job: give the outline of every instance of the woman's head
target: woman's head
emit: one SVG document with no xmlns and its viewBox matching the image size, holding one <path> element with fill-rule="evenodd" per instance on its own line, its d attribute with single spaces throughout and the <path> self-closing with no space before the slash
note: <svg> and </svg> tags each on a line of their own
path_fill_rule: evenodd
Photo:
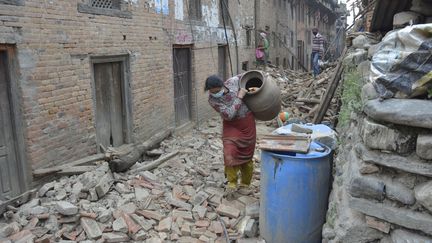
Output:
<svg viewBox="0 0 432 243">
<path fill-rule="evenodd" d="M 205 86 L 204 90 L 209 92 L 213 97 L 219 97 L 225 92 L 224 88 L 224 84 L 222 79 L 216 75 L 211 75 L 206 79 Z"/>
</svg>

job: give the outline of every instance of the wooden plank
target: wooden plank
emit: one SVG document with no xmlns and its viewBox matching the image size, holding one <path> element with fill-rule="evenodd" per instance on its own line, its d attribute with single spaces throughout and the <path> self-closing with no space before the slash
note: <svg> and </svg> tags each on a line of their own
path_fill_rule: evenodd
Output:
<svg viewBox="0 0 432 243">
<path fill-rule="evenodd" d="M 311 141 L 312 140 L 273 140 L 263 139 L 259 141 L 258 147 L 263 150 L 273 151 L 284 152 L 285 152 L 308 153 Z"/>
<path fill-rule="evenodd" d="M 111 90 L 110 109 L 109 113 L 111 124 L 112 144 L 114 147 L 118 147 L 124 143 L 123 124 L 124 118 L 123 120 L 122 97 L 122 88 L 121 73 L 122 71 L 121 66 L 121 62 L 111 62 L 112 69 L 111 80 Z"/>
<path fill-rule="evenodd" d="M 10 99 L 9 71 L 6 52 L 0 50 L 0 147 L 3 152 L 0 156 L 0 199 L 2 199 L 18 195 L 21 191 L 20 182 L 22 182 L 22 177 L 19 176 L 18 161 L 16 158 L 16 153 L 14 129 L 12 122 Z"/>
<path fill-rule="evenodd" d="M 94 64 L 94 76 L 96 91 L 96 127 L 97 141 L 105 147 L 109 147 L 111 144 L 110 140 L 111 134 L 110 112 L 110 87 L 112 71 L 111 65 L 106 63 Z"/>
<path fill-rule="evenodd" d="M 91 171 L 97 168 L 97 166 L 73 166 L 71 167 L 65 168 L 60 171 L 59 170 L 56 174 L 61 176 L 66 175 L 73 175 L 82 174 L 86 172 Z"/>
<path fill-rule="evenodd" d="M 163 163 L 167 161 L 176 156 L 179 152 L 180 151 L 175 151 L 163 156 L 158 159 L 133 170 L 131 170 L 130 169 L 129 174 L 133 174 L 140 171 L 151 170 L 157 167 Z"/>
<path fill-rule="evenodd" d="M 105 155 L 103 154 L 97 154 L 89 156 L 63 165 L 51 167 L 50 168 L 38 169 L 33 171 L 33 175 L 37 177 L 57 172 L 70 167 L 77 166 L 105 159 Z"/>
<path fill-rule="evenodd" d="M 344 70 L 343 64 L 343 60 L 347 51 L 347 50 L 346 46 L 343 51 L 338 64 L 336 68 L 331 81 L 328 86 L 324 95 L 321 100 L 320 107 L 318 111 L 315 115 L 313 121 L 314 125 L 315 124 L 321 123 L 330 105 L 332 99 L 339 84 L 343 70 Z"/>
<path fill-rule="evenodd" d="M 260 139 L 258 143 L 258 147 L 263 150 L 276 151 L 306 153 L 309 151 L 311 140 L 309 135 L 302 135 L 290 133 L 285 135 L 267 135 Z"/>
<path fill-rule="evenodd" d="M 6 211 L 8 206 L 12 206 L 16 207 L 23 204 L 27 202 L 36 195 L 37 189 L 32 189 L 32 190 L 25 192 L 24 193 L 9 200 L 5 201 L 0 201 L 0 215 L 1 215 Z"/>
<path fill-rule="evenodd" d="M 294 101 L 298 102 L 302 102 L 306 103 L 319 104 L 321 101 L 319 99 L 315 99 L 311 98 L 312 99 L 303 98 L 299 98 Z"/>
</svg>

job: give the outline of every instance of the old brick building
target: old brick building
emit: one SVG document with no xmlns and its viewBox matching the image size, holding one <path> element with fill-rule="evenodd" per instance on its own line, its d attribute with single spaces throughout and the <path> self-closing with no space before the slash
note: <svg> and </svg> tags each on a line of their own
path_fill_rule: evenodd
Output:
<svg viewBox="0 0 432 243">
<path fill-rule="evenodd" d="M 99 144 L 106 146 L 142 142 L 160 130 L 185 127 L 215 115 L 207 103 L 207 95 L 202 91 L 205 78 L 210 74 L 217 73 L 225 77 L 254 67 L 257 30 L 266 30 L 270 35 L 272 45 L 270 53 L 272 63 L 292 68 L 296 55 L 304 67 L 309 68 L 310 42 L 310 30 L 314 25 L 324 29 L 324 34 L 331 38 L 332 28 L 335 18 L 330 12 L 336 7 L 332 0 L 323 1 L 249 0 L 231 1 L 197 0 L 0 0 L 0 128 L 0 200 L 19 193 L 32 186 L 32 170 L 66 163 L 97 152 Z"/>
</svg>

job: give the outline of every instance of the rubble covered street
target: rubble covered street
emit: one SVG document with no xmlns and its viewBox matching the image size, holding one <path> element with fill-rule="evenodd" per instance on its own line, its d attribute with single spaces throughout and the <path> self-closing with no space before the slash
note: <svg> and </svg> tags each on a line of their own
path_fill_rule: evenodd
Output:
<svg viewBox="0 0 432 243">
<path fill-rule="evenodd" d="M 224 198 L 224 172 L 222 153 L 222 143 L 220 138 L 221 126 L 220 118 L 215 118 L 201 125 L 201 130 L 194 130 L 190 133 L 171 137 L 163 141 L 159 148 L 147 152 L 145 161 L 137 163 L 124 173 L 111 173 L 107 162 L 97 162 L 97 168 L 79 175 L 65 176 L 44 185 L 39 189 L 37 197 L 18 208 L 9 207 L 0 225 L 0 238 L 6 237 L 12 242 L 126 242 L 132 241 L 143 242 L 225 242 L 229 239 L 255 238 L 258 234 L 259 196 L 259 181 L 260 177 L 258 152 L 255 156 L 255 169 L 252 190 L 236 193 L 234 200 L 228 201 Z M 143 165 L 173 152 L 178 154 L 150 171 L 140 169 Z M 262 123 L 257 126 L 258 134 L 268 133 L 271 129 Z M 248 239 L 240 242 L 261 242 L 258 240 Z"/>
</svg>

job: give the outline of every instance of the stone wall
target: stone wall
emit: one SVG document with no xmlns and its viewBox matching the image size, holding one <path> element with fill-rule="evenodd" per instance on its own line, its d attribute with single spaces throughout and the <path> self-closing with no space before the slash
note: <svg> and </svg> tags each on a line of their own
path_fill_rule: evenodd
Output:
<svg viewBox="0 0 432 243">
<path fill-rule="evenodd" d="M 366 84 L 362 92 L 363 111 L 359 113 L 352 113 L 349 125 L 338 128 L 341 142 L 335 160 L 333 189 L 331 193 L 327 221 L 323 230 L 323 238 L 325 242 L 432 242 L 432 101 L 428 100 L 404 99 L 388 99 L 380 102 L 371 84 Z M 367 61 L 365 57 L 354 63 L 366 62 L 359 65 L 359 72 L 367 72 Z M 357 49 L 354 53 L 362 52 Z"/>
</svg>

